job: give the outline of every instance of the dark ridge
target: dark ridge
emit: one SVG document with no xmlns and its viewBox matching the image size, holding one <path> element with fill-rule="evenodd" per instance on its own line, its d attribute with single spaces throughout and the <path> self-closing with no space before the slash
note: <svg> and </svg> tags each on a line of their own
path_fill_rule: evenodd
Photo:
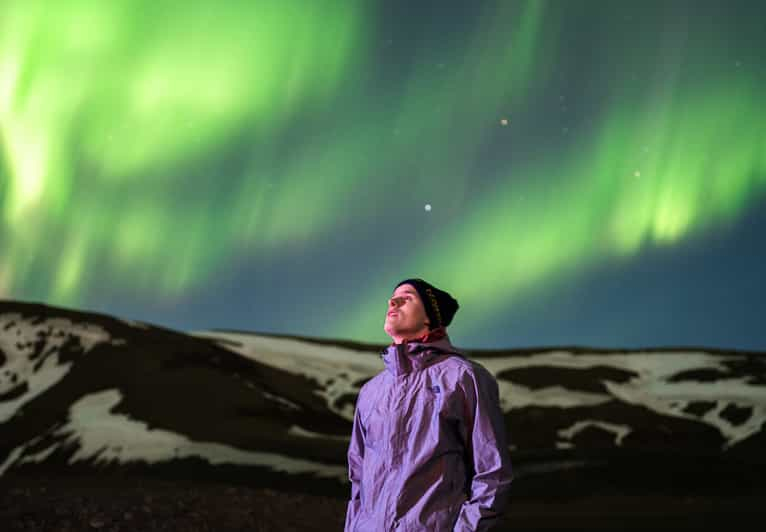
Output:
<svg viewBox="0 0 766 532">
<path fill-rule="evenodd" d="M 315 337 L 277 333 L 248 331 L 233 329 L 226 329 L 216 328 L 199 332 L 212 333 L 219 332 L 245 335 L 297 340 L 318 345 L 337 346 L 349 349 L 363 351 L 379 351 L 387 346 L 386 345 L 359 342 L 350 340 Z M 227 338 L 220 341 L 226 342 Z M 239 342 L 232 342 L 237 344 Z"/>
<path fill-rule="evenodd" d="M 335 403 L 335 407 L 339 409 L 343 409 L 347 405 L 355 406 L 357 398 L 357 394 L 344 394 L 336 399 Z"/>
<path fill-rule="evenodd" d="M 676 353 L 699 352 L 727 355 L 737 355 L 766 356 L 766 351 L 749 351 L 734 349 L 713 348 L 701 346 L 677 346 L 665 347 L 659 346 L 627 349 L 620 347 L 594 347 L 571 345 L 547 346 L 503 349 L 475 349 L 456 346 L 456 348 L 470 357 L 482 357 L 491 358 L 495 357 L 518 356 L 564 351 L 574 354 L 598 354 L 617 355 L 641 352 L 652 353 Z M 298 340 L 319 345 L 337 346 L 350 349 L 364 351 L 379 351 L 389 344 L 380 344 L 366 343 L 349 340 L 276 333 L 216 328 L 199 332 L 212 333 L 217 332 Z M 231 340 L 230 343 L 240 344 Z M 220 342 L 227 342 L 225 338 Z"/>
<path fill-rule="evenodd" d="M 161 331 L 186 336 L 186 333 L 158 325 L 141 322 L 134 320 L 126 320 L 107 314 L 93 311 L 72 309 L 35 302 L 29 302 L 10 300 L 0 300 L 0 313 L 14 312 L 20 314 L 25 318 L 33 316 L 33 324 L 38 324 L 50 317 L 64 318 L 76 322 L 87 321 L 101 326 L 117 335 L 134 334 L 139 330 L 128 322 L 134 322 L 156 331 Z"/>
<path fill-rule="evenodd" d="M 635 373 L 605 366 L 595 366 L 586 369 L 568 368 L 552 366 L 530 366 L 501 371 L 497 374 L 497 378 L 519 383 L 534 390 L 559 385 L 574 390 L 578 390 L 593 393 L 609 393 L 603 381 L 625 382 L 637 376 Z"/>
<path fill-rule="evenodd" d="M 752 355 L 742 355 L 721 360 L 721 364 L 727 369 L 717 369 L 709 368 L 685 370 L 674 375 L 667 380 L 670 382 L 681 382 L 685 381 L 706 382 L 711 382 L 730 379 L 747 378 L 748 383 L 758 385 L 766 385 L 766 359 L 750 354 Z"/>
<path fill-rule="evenodd" d="M 730 404 L 721 412 L 721 417 L 727 420 L 735 426 L 745 423 L 753 415 L 753 410 L 751 406 L 740 407 Z"/>
<path fill-rule="evenodd" d="M 10 401 L 25 394 L 28 390 L 28 385 L 25 381 L 15 386 L 6 392 L 0 395 L 0 402 L 6 401 Z M 10 380 L 13 382 L 17 380 L 17 375 L 14 373 Z"/>
<path fill-rule="evenodd" d="M 526 355 L 565 351 L 574 354 L 594 354 L 617 355 L 640 353 L 676 353 L 701 352 L 714 354 L 729 355 L 761 356 L 766 357 L 766 351 L 749 351 L 734 349 L 726 349 L 697 346 L 677 346 L 665 347 L 661 346 L 634 348 L 628 349 L 621 347 L 593 347 L 573 345 L 562 345 L 560 346 L 545 346 L 508 349 L 472 349 L 460 348 L 463 352 L 476 357 L 491 357 Z"/>
<path fill-rule="evenodd" d="M 632 453 L 649 452 L 686 453 L 694 451 L 718 455 L 725 440 L 717 428 L 691 419 L 665 416 L 639 405 L 628 404 L 617 400 L 612 400 L 596 406 L 559 407 L 531 406 L 514 409 L 505 415 L 509 442 L 518 450 L 549 449 L 557 442 L 575 442 L 577 452 L 590 457 L 599 456 L 603 458 L 603 453 L 609 451 Z M 606 447 L 590 447 L 575 436 L 571 441 L 562 435 L 562 430 L 584 421 L 598 421 L 620 426 L 626 426 L 631 430 L 623 439 L 620 448 L 614 447 L 613 443 Z M 761 460 L 756 454 L 752 459 Z"/>
<path fill-rule="evenodd" d="M 766 356 L 766 351 L 748 351 L 737 349 L 727 349 L 699 346 L 656 346 L 626 349 L 621 347 L 592 347 L 573 345 L 561 345 L 503 349 L 479 349 L 456 347 L 469 356 L 482 357 L 518 356 L 559 351 L 566 351 L 575 354 L 585 353 L 610 354 L 619 355 L 639 352 L 656 353 L 660 352 L 675 353 L 683 353 L 693 351 L 727 355 L 750 355 L 756 357 Z M 92 311 L 71 309 L 39 303 L 10 300 L 0 300 L 0 312 L 19 312 L 26 316 L 35 315 L 35 322 L 40 323 L 48 316 L 56 316 L 78 321 L 85 319 L 104 326 L 117 327 L 121 330 L 136 330 L 129 322 L 134 322 L 143 326 L 183 335 L 194 334 L 148 323 L 132 320 L 124 320 L 102 313 Z M 275 333 L 216 328 L 198 332 L 214 333 L 219 332 L 299 340 L 320 345 L 329 345 L 364 351 L 379 351 L 388 344 L 368 343 L 350 340 Z M 758 364 L 750 360 L 747 364 Z"/>
<path fill-rule="evenodd" d="M 353 384 L 356 387 L 361 388 L 361 387 L 372 379 L 372 377 L 368 377 L 370 378 L 364 378 L 356 380 Z"/>
<path fill-rule="evenodd" d="M 716 403 L 712 401 L 695 401 L 688 404 L 684 409 L 684 411 L 696 416 L 700 417 L 711 410 L 716 406 Z"/>
<path fill-rule="evenodd" d="M 724 360 L 722 363 L 730 369 L 734 377 L 746 376 L 749 384 L 766 385 L 766 360 L 762 358 L 753 356 L 746 356 L 748 357 Z"/>
<path fill-rule="evenodd" d="M 700 382 L 712 382 L 731 378 L 731 374 L 720 370 L 709 368 L 705 368 L 701 369 L 696 369 L 686 370 L 675 374 L 666 380 L 669 382 L 675 383 L 687 381 Z"/>
</svg>

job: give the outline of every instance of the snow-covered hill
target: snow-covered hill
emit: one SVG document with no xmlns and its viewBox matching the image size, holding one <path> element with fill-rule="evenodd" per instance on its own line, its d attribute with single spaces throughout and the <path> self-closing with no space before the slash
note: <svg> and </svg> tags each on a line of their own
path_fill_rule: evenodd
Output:
<svg viewBox="0 0 766 532">
<path fill-rule="evenodd" d="M 202 331 L 188 334 L 102 315 L 16 302 L 0 302 L 0 476 L 47 470 L 161 471 L 169 475 L 235 475 L 255 481 L 289 485 L 342 486 L 346 476 L 345 453 L 355 399 L 361 385 L 384 367 L 378 353 L 384 346 L 354 344 L 349 342 L 219 331 Z M 690 457 L 705 457 L 747 464 L 764 464 L 761 450 L 766 442 L 766 355 L 755 353 L 685 350 L 612 351 L 580 349 L 544 349 L 508 351 L 467 351 L 468 355 L 488 368 L 498 378 L 517 478 L 540 473 L 622 461 L 628 463 L 640 457 L 686 460 Z"/>
<path fill-rule="evenodd" d="M 743 353 L 729 354 L 699 350 L 632 351 L 611 352 L 582 350 L 548 349 L 541 351 L 476 352 L 470 358 L 485 366 L 498 378 L 501 401 L 516 448 L 572 448 L 584 432 L 593 429 L 610 438 L 615 446 L 639 445 L 655 436 L 666 441 L 670 423 L 678 428 L 678 437 L 685 430 L 698 435 L 706 434 L 709 440 L 698 444 L 711 446 L 711 450 L 725 450 L 760 432 L 766 420 L 766 356 Z M 382 370 L 382 363 L 377 351 L 353 349 L 330 344 L 317 344 L 297 339 L 269 337 L 245 333 L 201 332 L 194 335 L 212 339 L 254 361 L 311 379 L 320 387 L 315 392 L 333 412 L 350 421 L 353 416 L 353 400 L 361 383 Z M 549 416 L 541 413 L 535 422 L 537 435 L 527 435 L 517 426 L 531 409 L 550 412 Z M 556 431 L 542 430 L 544 425 L 556 426 Z M 656 429 L 663 434 L 652 434 Z"/>
</svg>

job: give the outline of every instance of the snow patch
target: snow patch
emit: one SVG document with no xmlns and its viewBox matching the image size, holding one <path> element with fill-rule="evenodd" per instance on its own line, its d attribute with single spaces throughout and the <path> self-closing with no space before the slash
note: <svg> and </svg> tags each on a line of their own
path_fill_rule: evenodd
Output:
<svg viewBox="0 0 766 532">
<path fill-rule="evenodd" d="M 593 367 L 609 367 L 635 373 L 636 377 L 621 383 L 603 380 L 609 395 L 601 395 L 604 399 L 617 400 L 644 407 L 662 415 L 692 420 L 710 425 L 719 431 L 726 440 L 725 449 L 760 431 L 766 422 L 766 387 L 751 383 L 747 377 L 714 380 L 709 382 L 687 381 L 673 382 L 671 378 L 682 372 L 692 370 L 709 370 L 725 373 L 730 371 L 724 362 L 746 359 L 740 355 L 722 355 L 703 352 L 641 352 L 594 354 L 554 351 L 520 356 L 475 359 L 496 375 L 503 371 L 522 367 L 543 366 L 586 370 Z M 551 388 L 531 391 L 514 383 L 499 380 L 501 403 L 507 411 L 530 405 L 551 406 Z M 751 408 L 753 414 L 743 423 L 735 425 L 720 414 L 730 405 Z M 683 411 L 691 402 L 716 400 L 717 407 L 701 416 Z M 575 390 L 566 390 L 566 382 L 561 395 L 571 396 L 580 393 Z M 591 400 L 595 400 L 598 394 L 588 394 Z"/>
<path fill-rule="evenodd" d="M 132 419 L 125 415 L 110 413 L 121 401 L 123 396 L 117 389 L 110 389 L 84 396 L 72 405 L 69 411 L 68 422 L 54 431 L 52 435 L 59 443 L 33 454 L 25 454 L 25 450 L 33 446 L 39 438 L 12 451 L 6 461 L 0 465 L 0 476 L 11 466 L 42 461 L 58 448 L 74 446 L 78 449 L 69 459 L 70 464 L 85 461 L 95 465 L 139 461 L 154 463 L 190 457 L 202 458 L 212 465 L 225 464 L 254 465 L 265 466 L 275 471 L 291 474 L 309 473 L 319 477 L 332 478 L 345 482 L 347 475 L 346 467 L 293 458 L 275 453 L 244 451 L 231 446 L 214 442 L 195 442 L 182 435 L 162 429 L 149 429 L 146 423 Z"/>
<path fill-rule="evenodd" d="M 27 389 L 19 396 L 0 402 L 0 423 L 7 421 L 15 415 L 23 405 L 44 392 L 63 378 L 71 368 L 73 362 L 62 362 L 59 357 L 62 346 L 72 339 L 77 340 L 85 355 L 97 345 L 110 342 L 117 343 L 121 340 L 113 340 L 108 332 L 98 325 L 86 323 L 78 323 L 62 318 L 53 318 L 40 321 L 37 317 L 25 317 L 17 313 L 0 314 L 0 350 L 4 353 L 6 360 L 0 368 L 0 397 L 25 384 Z M 34 367 L 42 360 L 40 367 Z"/>
<path fill-rule="evenodd" d="M 566 439 L 570 440 L 583 430 L 590 427 L 596 427 L 611 433 L 615 434 L 615 444 L 620 447 L 623 439 L 633 430 L 629 426 L 610 423 L 597 420 L 584 420 L 582 421 L 578 421 L 568 428 L 559 430 L 558 435 Z"/>
<path fill-rule="evenodd" d="M 302 428 L 296 425 L 292 425 L 288 430 L 288 434 L 304 438 L 310 438 L 327 440 L 350 441 L 350 435 L 339 435 L 313 432 Z"/>
<path fill-rule="evenodd" d="M 337 401 L 346 394 L 358 394 L 360 388 L 353 383 L 372 377 L 383 369 L 382 359 L 378 354 L 329 345 L 322 345 L 294 339 L 276 338 L 243 333 L 211 332 L 200 331 L 189 334 L 214 340 L 221 340 L 218 344 L 222 347 L 264 364 L 303 376 L 316 382 L 321 389 L 314 392 L 324 399 L 329 409 L 349 421 L 353 420 L 354 406 L 347 403 L 341 407 L 336 406 Z"/>
</svg>

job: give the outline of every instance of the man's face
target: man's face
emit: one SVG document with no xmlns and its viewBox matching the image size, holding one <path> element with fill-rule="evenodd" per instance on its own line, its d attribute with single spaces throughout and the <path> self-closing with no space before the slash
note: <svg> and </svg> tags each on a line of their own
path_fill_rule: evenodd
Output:
<svg viewBox="0 0 766 532">
<path fill-rule="evenodd" d="M 409 284 L 403 284 L 396 288 L 388 302 L 388 306 L 384 328 L 385 332 L 397 342 L 407 339 L 416 338 L 425 334 L 429 331 L 428 326 L 428 319 L 422 302 L 415 288 Z"/>
</svg>

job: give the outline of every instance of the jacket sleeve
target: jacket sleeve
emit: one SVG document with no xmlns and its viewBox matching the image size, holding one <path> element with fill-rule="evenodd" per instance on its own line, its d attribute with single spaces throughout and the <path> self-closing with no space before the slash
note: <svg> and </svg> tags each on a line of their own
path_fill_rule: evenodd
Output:
<svg viewBox="0 0 766 532">
<path fill-rule="evenodd" d="M 352 530 L 361 506 L 360 489 L 364 455 L 364 432 L 361 422 L 361 416 L 359 408 L 359 402 L 357 399 L 357 407 L 355 411 L 352 432 L 347 455 L 349 471 L 349 478 L 351 485 L 351 496 L 347 506 L 347 510 L 344 531 L 348 532 Z"/>
<path fill-rule="evenodd" d="M 475 532 L 489 530 L 497 524 L 505 509 L 512 477 L 510 458 L 507 444 L 503 414 L 499 404 L 498 385 L 493 376 L 482 367 L 476 367 L 475 372 L 466 372 L 462 380 L 462 384 L 465 400 L 464 408 L 465 442 L 469 463 L 472 467 L 469 499 L 462 505 L 454 528 L 455 532 Z"/>
</svg>

